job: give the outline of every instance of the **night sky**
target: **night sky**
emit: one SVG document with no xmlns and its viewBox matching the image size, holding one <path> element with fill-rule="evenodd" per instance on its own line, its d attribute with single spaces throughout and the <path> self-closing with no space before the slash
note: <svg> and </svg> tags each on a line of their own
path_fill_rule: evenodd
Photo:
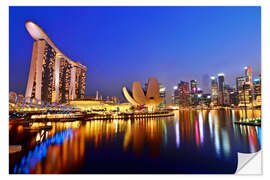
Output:
<svg viewBox="0 0 270 180">
<path fill-rule="evenodd" d="M 235 78 L 244 74 L 244 66 L 248 65 L 252 66 L 254 76 L 257 77 L 261 70 L 261 19 L 259 7 L 10 7 L 9 32 L 9 82 L 10 91 L 24 94 L 27 82 L 34 40 L 30 36 L 25 28 L 25 21 L 32 20 L 42 28 L 61 51 L 73 60 L 78 61 L 87 67 L 86 96 L 95 96 L 96 89 L 100 91 L 103 96 L 122 96 L 121 87 L 126 85 L 131 89 L 132 81 L 140 81 L 144 84 L 151 77 L 155 77 L 168 88 L 167 96 L 169 100 L 173 87 L 181 80 L 188 81 L 192 79 L 198 80 L 199 86 L 208 93 L 210 88 L 210 76 L 223 72 L 227 83 L 235 87 Z"/>
</svg>

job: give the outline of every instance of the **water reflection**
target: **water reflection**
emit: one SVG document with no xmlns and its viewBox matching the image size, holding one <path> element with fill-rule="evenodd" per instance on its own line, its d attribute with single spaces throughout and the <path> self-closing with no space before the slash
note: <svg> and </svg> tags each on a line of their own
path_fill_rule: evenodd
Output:
<svg viewBox="0 0 270 180">
<path fill-rule="evenodd" d="M 180 136 L 181 136 L 179 132 L 179 120 L 176 120 L 175 127 L 176 142 L 176 147 L 179 148 L 180 146 Z"/>
<path fill-rule="evenodd" d="M 210 173 L 233 173 L 236 167 L 235 158 L 237 152 L 257 152 L 261 147 L 261 127 L 236 125 L 232 122 L 242 117 L 241 111 L 235 110 L 230 111 L 204 110 L 202 111 L 180 111 L 175 113 L 175 117 L 131 120 L 121 120 L 105 121 L 99 120 L 84 122 L 79 121 L 67 123 L 51 123 L 53 128 L 48 131 L 42 131 L 28 134 L 21 126 L 10 127 L 10 144 L 22 144 L 22 142 L 27 142 L 23 152 L 16 156 L 10 155 L 10 165 L 11 173 L 73 173 L 84 172 L 82 173 L 101 172 L 98 168 L 102 167 L 103 172 L 110 172 L 114 167 L 109 164 L 111 163 L 124 160 L 125 164 L 118 164 L 120 170 L 114 173 L 125 171 L 124 169 L 131 170 L 126 172 L 134 172 L 134 165 L 137 169 L 144 168 L 148 168 L 148 172 L 159 172 L 174 173 L 186 173 L 188 172 L 199 173 L 201 169 L 194 168 L 194 172 L 187 169 L 193 167 L 188 165 L 194 161 L 198 163 L 207 159 L 209 164 L 203 172 Z M 225 171 L 222 167 L 227 163 L 229 168 Z M 260 116 L 260 112 L 253 112 L 253 115 Z M 36 123 L 32 126 L 39 126 L 43 124 Z M 168 164 L 167 169 L 161 165 Z M 150 164 L 145 164 L 149 159 Z M 154 166 L 151 162 L 156 161 Z"/>
</svg>

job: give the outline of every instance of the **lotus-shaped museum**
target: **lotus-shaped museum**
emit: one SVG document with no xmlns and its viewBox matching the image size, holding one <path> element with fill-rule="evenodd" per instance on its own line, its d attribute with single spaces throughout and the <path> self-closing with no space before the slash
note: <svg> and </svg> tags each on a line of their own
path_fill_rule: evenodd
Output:
<svg viewBox="0 0 270 180">
<path fill-rule="evenodd" d="M 123 90 L 123 93 L 128 102 L 135 106 L 141 105 L 145 105 L 149 107 L 155 107 L 159 105 L 162 101 L 162 98 L 160 97 L 159 84 L 157 78 L 149 78 L 148 83 L 146 94 L 144 91 L 142 87 L 140 82 L 137 81 L 133 82 L 132 90 L 132 94 L 131 96 L 126 87 L 123 87 L 122 92 Z"/>
</svg>

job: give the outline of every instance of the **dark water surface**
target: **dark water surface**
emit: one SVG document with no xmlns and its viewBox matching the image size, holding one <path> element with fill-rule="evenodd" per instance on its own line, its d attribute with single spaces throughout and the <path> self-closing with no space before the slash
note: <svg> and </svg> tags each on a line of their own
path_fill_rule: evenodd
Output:
<svg viewBox="0 0 270 180">
<path fill-rule="evenodd" d="M 235 173 L 237 166 L 237 152 L 247 153 L 252 152 L 257 152 L 261 147 L 261 127 L 236 125 L 232 122 L 238 120 L 242 115 L 242 111 L 232 110 L 203 110 L 201 111 L 176 111 L 174 117 L 148 119 L 103 121 L 99 120 L 84 122 L 79 121 L 64 123 L 50 123 L 53 127 L 51 130 L 38 132 L 26 130 L 21 126 L 10 126 L 10 144 L 23 145 L 23 151 L 9 156 L 10 163 L 9 168 L 10 173 L 181 173 L 208 173 Z M 252 111 L 253 116 L 260 116 L 260 111 Z M 34 123 L 33 126 L 40 126 L 40 123 Z"/>
</svg>

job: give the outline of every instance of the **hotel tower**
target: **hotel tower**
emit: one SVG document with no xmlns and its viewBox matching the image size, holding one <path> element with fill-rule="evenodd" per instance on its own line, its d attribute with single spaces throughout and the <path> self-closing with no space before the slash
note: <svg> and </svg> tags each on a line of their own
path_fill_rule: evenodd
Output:
<svg viewBox="0 0 270 180">
<path fill-rule="evenodd" d="M 55 45 L 48 36 L 38 25 L 31 21 L 26 21 L 25 26 L 29 33 L 35 41 L 33 45 L 32 56 L 25 97 L 27 100 L 34 99 L 38 101 L 61 103 L 63 103 L 70 100 L 83 98 L 85 94 L 85 88 L 86 74 L 87 68 L 78 62 L 73 61 L 62 53 Z"/>
</svg>

